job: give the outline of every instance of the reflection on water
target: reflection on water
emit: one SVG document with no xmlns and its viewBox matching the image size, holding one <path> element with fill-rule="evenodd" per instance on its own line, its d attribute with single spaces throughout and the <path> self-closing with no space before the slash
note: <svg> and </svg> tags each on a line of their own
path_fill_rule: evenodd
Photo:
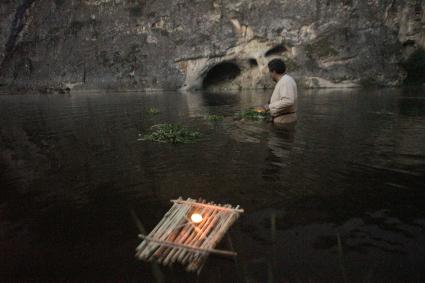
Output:
<svg viewBox="0 0 425 283">
<path fill-rule="evenodd" d="M 347 91 L 305 91 L 300 93 L 298 122 L 294 127 L 276 128 L 267 123 L 234 121 L 234 114 L 251 106 L 266 103 L 269 93 L 257 92 L 211 94 L 205 93 L 167 93 L 107 92 L 77 93 L 68 96 L 0 96 L 0 246 L 1 250 L 0 279 L 13 282 L 94 282 L 154 282 L 163 277 L 166 282 L 343 282 L 344 278 L 349 282 L 424 282 L 425 198 L 425 97 L 420 89 L 405 90 Z M 147 230 L 151 229 L 169 208 L 169 200 L 179 196 L 205 199 L 242 205 L 247 212 L 232 229 L 222 248 L 233 246 L 239 254 L 236 260 L 211 257 L 199 278 L 176 267 L 153 272 L 150 265 L 134 260 L 134 249 L 138 243 L 138 230 L 130 213 L 134 210 Z M 180 145 L 156 144 L 137 140 L 151 125 L 163 122 L 179 123 L 202 131 L 203 137 L 199 143 Z M 210 122 L 204 118 L 209 114 L 226 116 L 223 122 Z M 146 115 L 151 106 L 162 111 L 158 116 Z"/>
</svg>

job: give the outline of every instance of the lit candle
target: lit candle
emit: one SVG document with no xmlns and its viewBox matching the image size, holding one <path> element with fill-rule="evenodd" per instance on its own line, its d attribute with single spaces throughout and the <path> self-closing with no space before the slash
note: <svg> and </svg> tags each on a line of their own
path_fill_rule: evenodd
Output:
<svg viewBox="0 0 425 283">
<path fill-rule="evenodd" d="M 203 219 L 202 215 L 197 213 L 195 213 L 191 215 L 191 220 L 195 223 L 200 223 Z"/>
</svg>

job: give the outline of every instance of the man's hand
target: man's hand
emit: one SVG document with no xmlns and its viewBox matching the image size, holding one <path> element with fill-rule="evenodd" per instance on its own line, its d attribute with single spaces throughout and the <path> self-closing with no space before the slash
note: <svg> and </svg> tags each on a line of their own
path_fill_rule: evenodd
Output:
<svg viewBox="0 0 425 283">
<path fill-rule="evenodd" d="M 259 106 L 255 108 L 255 111 L 259 113 L 264 113 L 268 111 L 269 111 L 269 109 L 268 105 L 263 105 L 265 106 Z"/>
</svg>

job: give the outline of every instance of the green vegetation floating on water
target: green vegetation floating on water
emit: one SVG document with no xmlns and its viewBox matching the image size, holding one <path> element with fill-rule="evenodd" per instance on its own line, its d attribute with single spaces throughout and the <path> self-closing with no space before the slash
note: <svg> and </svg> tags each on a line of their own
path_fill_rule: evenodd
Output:
<svg viewBox="0 0 425 283">
<path fill-rule="evenodd" d="M 256 110 L 251 108 L 238 113 L 238 117 L 241 119 L 256 121 L 271 121 L 271 116 L 269 112 L 257 112 Z"/>
<path fill-rule="evenodd" d="M 149 108 L 147 112 L 149 115 L 156 115 L 160 113 L 159 109 L 154 107 L 150 108 Z"/>
<path fill-rule="evenodd" d="M 171 124 L 158 124 L 151 127 L 152 133 L 144 135 L 144 140 L 159 142 L 164 143 L 191 143 L 197 141 L 201 136 L 201 132 L 191 130 L 179 125 Z"/>
<path fill-rule="evenodd" d="M 216 122 L 221 121 L 223 121 L 224 117 L 225 116 L 217 115 L 208 115 L 207 118 L 208 121 Z"/>
</svg>

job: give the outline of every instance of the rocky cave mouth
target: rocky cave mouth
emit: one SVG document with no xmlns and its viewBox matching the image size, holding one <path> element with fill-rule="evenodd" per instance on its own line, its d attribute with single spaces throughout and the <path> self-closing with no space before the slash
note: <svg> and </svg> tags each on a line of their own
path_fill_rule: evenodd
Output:
<svg viewBox="0 0 425 283">
<path fill-rule="evenodd" d="M 274 55 L 280 55 L 282 53 L 287 51 L 287 49 L 283 44 L 279 44 L 270 49 L 265 53 L 265 57 L 268 57 Z"/>
<path fill-rule="evenodd" d="M 425 49 L 417 49 L 417 50 L 413 52 L 407 61 L 403 64 L 405 69 L 407 73 L 407 76 L 404 82 L 404 84 L 410 85 L 421 85 L 425 83 Z"/>
<path fill-rule="evenodd" d="M 207 73 L 203 80 L 202 87 L 203 89 L 207 89 L 211 87 L 225 82 L 229 82 L 233 80 L 241 74 L 241 69 L 235 62 L 222 62 L 212 67 Z"/>
<path fill-rule="evenodd" d="M 248 61 L 249 64 L 251 68 L 259 66 L 258 65 L 258 63 L 256 59 L 252 58 L 251 57 Z"/>
</svg>

